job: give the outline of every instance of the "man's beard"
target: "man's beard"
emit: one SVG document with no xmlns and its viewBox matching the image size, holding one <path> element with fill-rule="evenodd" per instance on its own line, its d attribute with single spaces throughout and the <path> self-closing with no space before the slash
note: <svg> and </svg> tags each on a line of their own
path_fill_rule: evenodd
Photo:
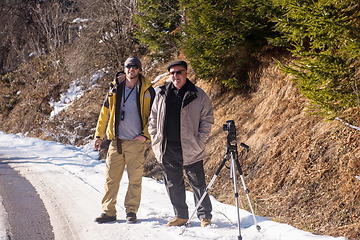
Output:
<svg viewBox="0 0 360 240">
<path fill-rule="evenodd" d="M 132 77 L 132 75 L 130 74 L 128 75 L 129 79 L 134 79 L 138 78 L 139 74 L 140 73 L 136 74 L 136 75 Z"/>
</svg>

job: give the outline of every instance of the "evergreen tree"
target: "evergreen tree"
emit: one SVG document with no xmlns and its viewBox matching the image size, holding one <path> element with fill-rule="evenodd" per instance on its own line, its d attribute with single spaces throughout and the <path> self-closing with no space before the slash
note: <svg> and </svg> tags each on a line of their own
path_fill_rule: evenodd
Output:
<svg viewBox="0 0 360 240">
<path fill-rule="evenodd" d="M 196 1 L 190 1 L 187 3 L 189 20 L 185 26 L 185 35 L 183 43 L 183 48 L 198 76 L 217 83 L 221 83 L 230 88 L 237 88 L 247 85 L 247 74 L 249 62 L 254 61 L 254 57 L 263 46 L 267 44 L 267 38 L 272 37 L 277 33 L 272 31 L 272 23 L 268 21 L 268 14 L 273 11 L 271 2 L 264 0 L 200 0 Z"/>
<path fill-rule="evenodd" d="M 178 0 L 140 0 L 138 3 L 138 12 L 135 16 L 135 20 L 140 26 L 136 34 L 140 41 L 142 43 L 146 45 L 160 56 L 165 58 L 170 56 L 172 52 L 176 52 L 180 49 L 178 45 L 181 38 L 181 32 L 185 19 L 183 8 Z"/>
<path fill-rule="evenodd" d="M 275 36 L 272 30 L 273 23 L 268 20 L 268 15 L 273 11 L 271 2 L 264 0 L 222 0 L 218 1 L 212 0 L 142 0 L 138 2 L 139 14 L 135 17 L 140 27 L 138 34 L 139 39 L 161 55 L 166 57 L 174 51 L 183 50 L 190 61 L 191 65 L 198 76 L 209 81 L 223 84 L 228 87 L 240 87 L 247 84 L 246 72 L 249 62 L 253 60 L 256 54 L 267 42 L 267 38 Z"/>
<path fill-rule="evenodd" d="M 294 80 L 304 96 L 310 100 L 313 105 L 313 109 L 320 114 L 329 117 L 333 117 L 351 107 L 359 106 L 359 92 L 358 94 L 359 81 L 356 81 L 356 71 L 360 64 L 355 64 L 359 60 L 360 46 L 359 31 L 360 15 L 359 3 L 354 0 L 339 0 L 335 1 L 323 0 L 314 1 L 312 0 L 293 0 L 289 1 L 278 1 L 279 5 L 283 7 L 285 11 L 284 16 L 277 16 L 277 29 L 284 34 L 281 40 L 276 43 L 287 41 L 292 44 L 291 51 L 296 60 L 284 67 L 285 72 L 293 74 Z"/>
</svg>

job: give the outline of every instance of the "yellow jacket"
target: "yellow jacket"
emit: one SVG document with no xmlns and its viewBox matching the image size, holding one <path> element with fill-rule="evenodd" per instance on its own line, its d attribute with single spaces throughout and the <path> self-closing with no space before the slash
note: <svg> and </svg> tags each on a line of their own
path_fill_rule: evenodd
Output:
<svg viewBox="0 0 360 240">
<path fill-rule="evenodd" d="M 107 139 L 112 140 L 116 138 L 118 129 L 118 125 L 120 122 L 120 115 L 119 111 L 116 111 L 117 107 L 121 104 L 121 100 L 124 86 L 125 74 L 124 72 L 118 72 L 114 80 L 110 85 L 110 89 L 106 97 L 101 110 L 98 120 L 95 135 L 95 139 L 104 139 L 105 129 L 106 127 L 106 133 Z M 151 106 L 154 100 L 155 92 L 151 85 L 150 81 L 146 78 L 140 74 L 139 77 L 137 87 L 137 93 L 136 95 L 139 114 L 141 121 L 142 136 L 146 137 L 147 141 L 151 140 L 148 131 L 148 118 L 150 114 L 151 110 Z"/>
</svg>

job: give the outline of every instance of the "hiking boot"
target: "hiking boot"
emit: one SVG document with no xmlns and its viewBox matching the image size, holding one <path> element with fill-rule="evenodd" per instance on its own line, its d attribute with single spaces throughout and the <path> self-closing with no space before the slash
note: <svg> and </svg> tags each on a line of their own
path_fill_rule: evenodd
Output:
<svg viewBox="0 0 360 240">
<path fill-rule="evenodd" d="M 109 216 L 104 213 L 103 212 L 100 216 L 95 219 L 95 222 L 100 223 L 104 223 L 109 222 L 116 221 L 116 216 Z"/>
<path fill-rule="evenodd" d="M 208 219 L 205 218 L 201 219 L 201 227 L 205 227 L 209 225 L 211 225 L 211 219 Z"/>
<path fill-rule="evenodd" d="M 181 226 L 185 224 L 188 220 L 189 219 L 184 219 L 176 217 L 175 218 L 167 223 L 167 226 Z"/>
<path fill-rule="evenodd" d="M 126 218 L 126 222 L 129 223 L 135 223 L 137 222 L 137 218 L 135 213 L 129 212 L 128 214 L 127 212 Z"/>
</svg>

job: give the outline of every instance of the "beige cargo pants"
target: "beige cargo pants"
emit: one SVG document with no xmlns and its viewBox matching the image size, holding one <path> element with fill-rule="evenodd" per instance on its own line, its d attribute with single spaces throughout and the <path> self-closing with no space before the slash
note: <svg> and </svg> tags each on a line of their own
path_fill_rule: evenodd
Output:
<svg viewBox="0 0 360 240">
<path fill-rule="evenodd" d="M 106 175 L 105 190 L 102 202 L 102 211 L 109 216 L 116 216 L 116 209 L 117 197 L 122 177 L 126 166 L 129 182 L 127 191 L 124 202 L 126 213 L 132 212 L 136 214 L 140 204 L 141 197 L 142 179 L 144 164 L 144 160 L 145 142 L 137 140 L 122 140 L 122 154 L 117 153 L 117 143 L 115 139 L 110 144 L 106 161 Z"/>
</svg>

